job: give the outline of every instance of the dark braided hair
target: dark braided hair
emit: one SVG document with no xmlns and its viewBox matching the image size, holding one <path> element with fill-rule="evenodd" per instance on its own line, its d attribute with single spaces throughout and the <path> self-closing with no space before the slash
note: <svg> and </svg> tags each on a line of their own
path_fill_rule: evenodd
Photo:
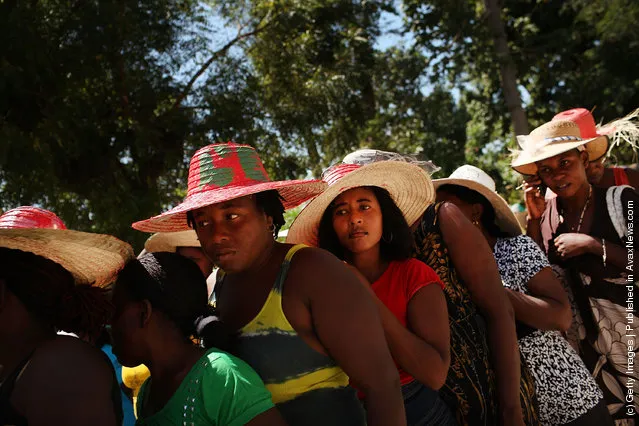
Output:
<svg viewBox="0 0 639 426">
<path fill-rule="evenodd" d="M 28 252 L 0 247 L 0 277 L 6 284 L 9 290 L 24 304 L 28 311 L 46 325 L 58 330 L 63 330 L 92 338 L 98 336 L 113 313 L 113 306 L 109 300 L 107 290 L 89 285 L 76 285 L 73 278 L 72 274 L 57 263 L 44 257 Z"/>
<path fill-rule="evenodd" d="M 495 211 L 492 205 L 483 195 L 476 191 L 463 186 L 450 184 L 446 184 L 439 187 L 437 191 L 441 191 L 454 196 L 469 204 L 481 204 L 483 207 L 483 211 L 480 220 L 484 229 L 492 236 L 498 238 L 506 237 L 510 236 L 506 232 L 502 231 L 496 223 L 496 218 Z"/>
<path fill-rule="evenodd" d="M 256 205 L 259 210 L 263 212 L 273 220 L 273 231 L 274 237 L 277 237 L 280 229 L 285 223 L 284 215 L 285 209 L 282 203 L 283 199 L 277 190 L 269 190 L 254 194 Z M 187 214 L 187 225 L 193 229 L 196 229 L 196 223 L 193 215 L 193 211 L 189 211 Z"/>
<path fill-rule="evenodd" d="M 365 188 L 373 192 L 380 206 L 382 217 L 382 238 L 380 241 L 380 257 L 386 261 L 391 261 L 395 260 L 402 261 L 410 258 L 414 242 L 413 236 L 401 210 L 397 206 L 388 192 L 388 191 L 382 188 L 373 186 L 366 186 Z M 324 213 L 320 221 L 318 233 L 319 247 L 324 249 L 330 252 L 340 259 L 345 260 L 345 251 L 341 244 L 333 226 L 333 220 L 334 206 L 332 202 Z"/>
<path fill-rule="evenodd" d="M 201 337 L 206 348 L 214 346 L 220 349 L 230 350 L 231 334 L 227 327 L 218 319 L 214 308 L 208 304 L 208 300 L 206 280 L 198 266 L 191 260 L 175 253 L 164 252 L 146 253 L 128 263 L 118 276 L 116 286 L 124 288 L 132 300 L 137 301 L 148 300 L 154 309 L 163 313 L 181 332 L 185 340 L 190 340 L 192 336 Z"/>
</svg>

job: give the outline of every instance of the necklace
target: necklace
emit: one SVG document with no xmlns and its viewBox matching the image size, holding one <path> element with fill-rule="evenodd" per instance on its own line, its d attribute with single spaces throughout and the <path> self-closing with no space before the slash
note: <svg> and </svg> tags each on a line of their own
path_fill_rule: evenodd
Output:
<svg viewBox="0 0 639 426">
<path fill-rule="evenodd" d="M 578 223 L 576 227 L 574 226 L 571 227 L 571 231 L 578 233 L 580 232 L 582 225 L 584 216 L 587 209 L 590 203 L 592 194 L 592 186 L 589 186 L 589 191 L 588 196 L 584 205 L 581 211 Z M 562 209 L 562 223 L 563 221 L 563 207 Z"/>
</svg>

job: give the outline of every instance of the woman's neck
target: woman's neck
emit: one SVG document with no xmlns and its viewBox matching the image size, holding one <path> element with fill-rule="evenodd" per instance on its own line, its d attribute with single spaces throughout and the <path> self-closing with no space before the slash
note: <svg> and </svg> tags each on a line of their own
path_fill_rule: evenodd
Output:
<svg viewBox="0 0 639 426">
<path fill-rule="evenodd" d="M 388 262 L 382 259 L 380 253 L 379 246 L 362 253 L 350 254 L 347 259 L 348 262 L 359 270 L 371 284 L 378 280 L 388 267 Z"/>
<path fill-rule="evenodd" d="M 591 189 L 591 185 L 586 181 L 575 193 L 575 194 L 569 197 L 563 197 L 559 198 L 560 205 L 566 212 L 571 213 L 580 212 L 584 207 L 589 197 Z"/>
<path fill-rule="evenodd" d="M 260 278 L 265 270 L 272 266 L 273 260 L 273 255 L 278 252 L 277 247 L 283 245 L 271 239 L 262 249 L 258 250 L 259 255 L 246 270 L 234 273 L 234 279 L 242 281 L 253 281 L 256 276 Z"/>
<path fill-rule="evenodd" d="M 170 339 L 158 339 L 155 343 L 150 355 L 150 359 L 145 363 L 149 369 L 156 385 L 163 383 L 180 382 L 186 375 L 197 361 L 202 355 L 202 350 L 187 341 Z"/>
<path fill-rule="evenodd" d="M 494 252 L 494 248 L 497 241 L 497 238 L 492 235 L 482 227 L 480 229 L 486 240 L 492 252 Z"/>
</svg>

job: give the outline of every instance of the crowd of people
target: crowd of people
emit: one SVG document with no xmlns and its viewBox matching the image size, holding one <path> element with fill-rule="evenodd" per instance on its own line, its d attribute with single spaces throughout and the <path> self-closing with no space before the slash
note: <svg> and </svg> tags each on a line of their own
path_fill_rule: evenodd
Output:
<svg viewBox="0 0 639 426">
<path fill-rule="evenodd" d="M 630 118 L 599 127 L 586 109 L 565 111 L 518 140 L 521 148 L 513 154 L 512 168 L 523 176 L 527 220 L 523 228 L 487 173 L 473 165 L 461 165 L 448 178 L 432 179 L 434 164 L 400 153 L 364 149 L 350 153 L 316 180 L 271 181 L 253 147 L 230 142 L 207 145 L 191 158 L 186 198 L 171 210 L 132 224 L 134 229 L 153 234 L 137 258 L 128 244 L 111 236 L 70 230 L 54 213 L 26 205 L 0 215 L 0 425 L 93 425 L 342 426 L 509 425 L 634 426 L 639 376 L 634 366 L 636 328 L 633 219 L 639 174 L 631 169 L 605 167 L 605 159 L 620 141 L 639 142 L 639 130 Z M 288 230 L 286 242 L 277 241 L 286 209 L 306 204 Z"/>
</svg>

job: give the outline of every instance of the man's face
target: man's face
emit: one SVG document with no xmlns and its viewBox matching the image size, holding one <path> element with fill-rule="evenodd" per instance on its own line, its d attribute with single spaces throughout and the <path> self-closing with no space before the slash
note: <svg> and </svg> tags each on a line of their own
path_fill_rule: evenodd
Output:
<svg viewBox="0 0 639 426">
<path fill-rule="evenodd" d="M 203 250 L 211 261 L 227 273 L 234 273 L 243 271 L 251 267 L 254 262 L 273 240 L 273 235 L 271 229 L 272 219 L 257 207 L 254 197 L 247 196 L 226 202 L 204 207 L 194 211 L 193 216 L 195 223 L 195 229 Z"/>
</svg>

